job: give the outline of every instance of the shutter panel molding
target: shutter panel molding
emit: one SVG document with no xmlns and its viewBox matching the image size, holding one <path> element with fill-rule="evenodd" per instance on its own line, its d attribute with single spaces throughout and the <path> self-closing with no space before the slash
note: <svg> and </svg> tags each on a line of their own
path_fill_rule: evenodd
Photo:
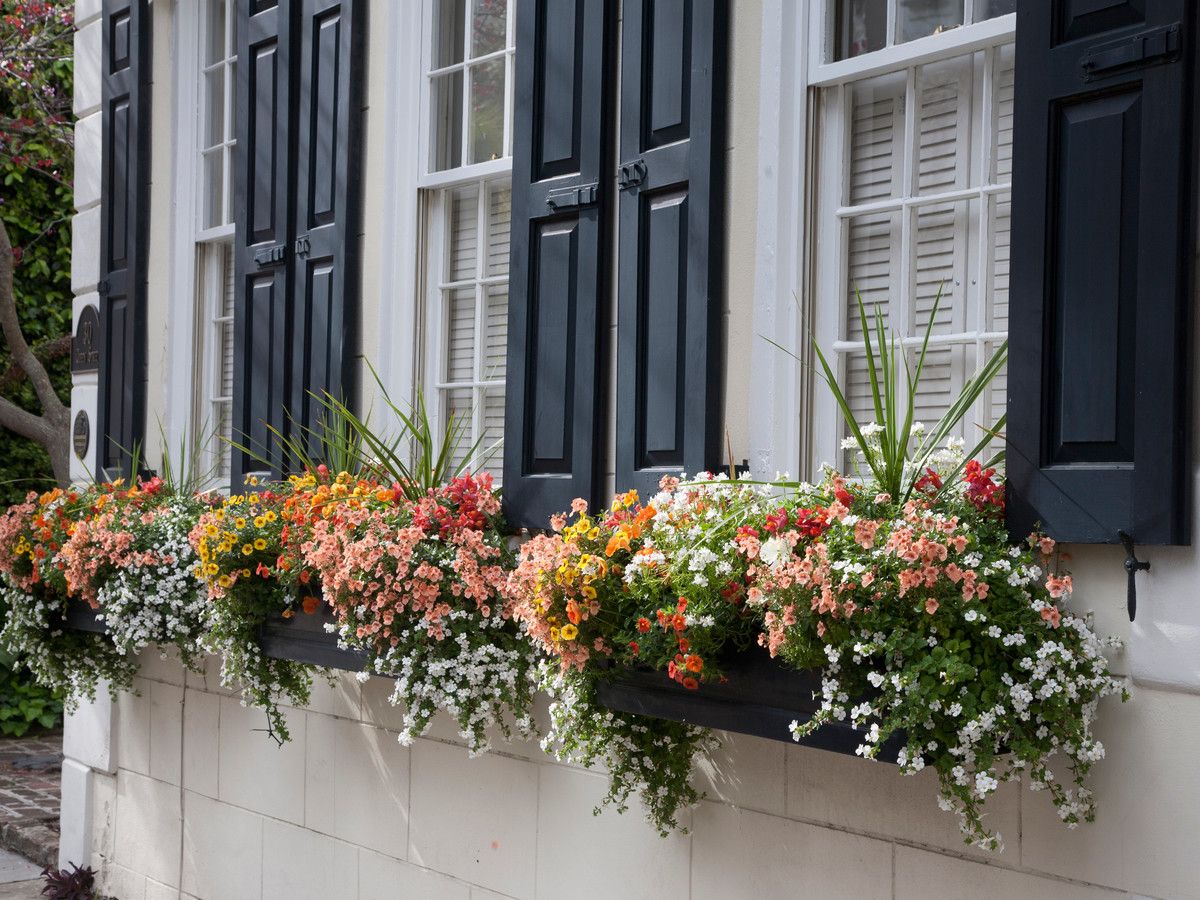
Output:
<svg viewBox="0 0 1200 900">
<path fill-rule="evenodd" d="M 290 186 L 295 183 L 291 147 L 293 67 L 291 62 L 293 0 L 237 4 L 239 20 L 236 77 L 237 132 L 234 153 L 235 177 L 235 346 L 232 439 L 271 459 L 271 470 L 278 475 L 285 468 L 271 439 L 271 428 L 285 432 L 284 409 L 288 403 L 287 374 L 292 317 L 289 300 L 292 267 Z M 248 472 L 263 469 L 263 463 L 234 448 L 232 489 L 237 490 Z"/>
<path fill-rule="evenodd" d="M 297 174 L 295 182 L 294 299 L 290 413 L 310 430 L 318 426 L 325 410 L 309 393 L 321 397 L 326 392 L 349 405 L 353 405 L 357 348 L 359 257 L 357 251 L 361 229 L 360 182 L 363 167 L 355 157 L 362 145 L 365 58 L 363 21 L 366 4 L 358 0 L 301 0 L 299 31 L 299 100 L 296 120 Z"/>
<path fill-rule="evenodd" d="M 607 372 L 604 353 L 607 326 L 611 172 L 610 91 L 617 5 L 613 0 L 525 0 L 517 5 L 512 223 L 503 495 L 508 522 L 521 527 L 545 528 L 550 514 L 568 509 L 572 498 L 584 497 L 595 506 L 603 478 L 604 390 Z"/>
<path fill-rule="evenodd" d="M 271 428 L 295 438 L 289 418 L 309 429 L 317 427 L 322 409 L 308 394 L 326 392 L 352 402 L 358 319 L 358 242 L 361 231 L 361 142 L 365 46 L 365 5 L 359 0 L 258 0 L 238 5 L 237 140 L 235 149 L 236 295 L 233 438 L 271 459 L 270 472 L 277 477 L 289 468 L 271 437 Z M 235 486 L 264 464 L 235 449 L 233 471 Z"/>
<path fill-rule="evenodd" d="M 133 450 L 141 444 L 145 432 L 146 362 L 146 317 L 150 128 L 151 16 L 147 0 L 104 0 L 102 23 L 102 158 L 100 302 L 101 344 L 96 472 L 99 478 L 129 477 Z"/>
<path fill-rule="evenodd" d="M 1016 538 L 1038 525 L 1063 542 L 1116 543 L 1121 530 L 1144 544 L 1181 544 L 1190 542 L 1189 417 L 1192 373 L 1190 339 L 1195 243 L 1195 109 L 1196 9 L 1186 0 L 1132 0 L 1099 4 L 1070 0 L 1019 0 L 1016 54 L 1007 463 L 1009 483 L 1009 527 Z"/>
<path fill-rule="evenodd" d="M 714 470 L 721 465 L 723 380 L 725 127 L 728 9 L 724 0 L 624 0 L 622 26 L 617 363 L 616 488 L 654 492 L 662 475 Z"/>
</svg>

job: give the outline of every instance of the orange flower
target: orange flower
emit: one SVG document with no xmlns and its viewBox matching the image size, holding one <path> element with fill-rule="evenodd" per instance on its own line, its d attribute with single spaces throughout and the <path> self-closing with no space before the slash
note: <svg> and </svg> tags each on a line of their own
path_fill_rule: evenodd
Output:
<svg viewBox="0 0 1200 900">
<path fill-rule="evenodd" d="M 939 607 L 938 601 L 934 598 L 930 597 L 925 601 L 925 610 L 928 614 L 933 615 Z"/>
<path fill-rule="evenodd" d="M 309 595 L 304 598 L 302 602 L 302 608 L 305 614 L 311 615 L 316 613 L 319 605 L 318 599 L 314 596 Z"/>
<path fill-rule="evenodd" d="M 683 686 L 689 690 L 697 690 L 699 686 L 698 681 L 693 677 L 687 676 L 682 679 Z"/>
<path fill-rule="evenodd" d="M 686 627 L 686 620 L 684 616 L 677 613 L 672 619 L 672 625 L 677 632 L 682 632 Z"/>
<path fill-rule="evenodd" d="M 640 617 L 637 622 L 637 630 L 641 633 L 646 633 L 650 630 L 651 624 L 649 620 L 645 617 Z"/>
<path fill-rule="evenodd" d="M 569 600 L 566 606 L 566 613 L 569 620 L 572 624 L 578 625 L 581 619 L 579 607 L 575 600 Z"/>
<path fill-rule="evenodd" d="M 685 666 L 687 670 L 694 673 L 698 673 L 702 670 L 703 666 L 702 658 L 697 655 L 689 655 L 686 660 Z"/>
</svg>

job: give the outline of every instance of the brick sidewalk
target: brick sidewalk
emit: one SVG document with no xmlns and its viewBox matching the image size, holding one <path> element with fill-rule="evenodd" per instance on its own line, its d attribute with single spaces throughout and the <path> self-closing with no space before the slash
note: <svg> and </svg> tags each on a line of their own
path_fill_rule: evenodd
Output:
<svg viewBox="0 0 1200 900">
<path fill-rule="evenodd" d="M 40 865 L 57 864 L 57 854 L 60 800 L 60 778 L 62 754 L 62 732 L 51 732 L 20 738 L 0 738 L 0 844 L 29 858 Z"/>
</svg>

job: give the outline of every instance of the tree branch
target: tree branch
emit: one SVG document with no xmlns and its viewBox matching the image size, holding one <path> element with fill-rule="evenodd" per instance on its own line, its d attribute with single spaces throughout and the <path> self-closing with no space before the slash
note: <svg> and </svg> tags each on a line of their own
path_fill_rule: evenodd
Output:
<svg viewBox="0 0 1200 900">
<path fill-rule="evenodd" d="M 41 417 L 27 411 L 5 398 L 0 397 L 0 426 L 12 432 L 44 446 L 49 434 L 49 423 Z"/>
<path fill-rule="evenodd" d="M 50 420 L 61 418 L 66 408 L 59 398 L 47 371 L 32 351 L 24 336 L 20 326 L 13 288 L 13 257 L 11 241 L 4 223 L 0 220 L 0 326 L 15 363 L 27 374 L 44 412 Z"/>
</svg>

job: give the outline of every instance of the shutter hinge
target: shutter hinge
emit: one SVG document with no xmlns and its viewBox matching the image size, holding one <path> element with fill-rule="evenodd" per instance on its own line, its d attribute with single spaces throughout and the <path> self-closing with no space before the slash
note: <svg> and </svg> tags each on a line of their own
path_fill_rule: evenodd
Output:
<svg viewBox="0 0 1200 900">
<path fill-rule="evenodd" d="M 296 256 L 300 258 L 307 257 L 310 251 L 310 243 L 308 235 L 303 235 L 296 238 L 294 245 L 294 251 Z"/>
<path fill-rule="evenodd" d="M 1151 569 L 1151 562 L 1139 560 L 1136 556 L 1133 538 L 1122 530 L 1118 532 L 1118 537 L 1125 549 L 1127 555 L 1124 564 L 1127 574 L 1127 610 L 1130 622 L 1135 620 L 1137 603 L 1136 592 L 1136 572 Z"/>
<path fill-rule="evenodd" d="M 286 249 L 286 245 L 281 243 L 273 246 L 261 248 L 255 251 L 254 255 L 254 259 L 259 268 L 266 268 L 278 265 L 284 261 Z"/>
<path fill-rule="evenodd" d="M 647 177 L 647 167 L 644 160 L 639 159 L 628 163 L 622 163 L 619 168 L 619 186 L 621 190 L 626 190 L 640 186 Z"/>
<path fill-rule="evenodd" d="M 598 191 L 598 183 L 589 183 L 576 186 L 553 189 L 548 192 L 546 202 L 548 208 L 553 211 L 563 211 L 591 205 L 596 202 Z"/>
<path fill-rule="evenodd" d="M 1084 82 L 1090 81 L 1099 76 L 1112 74 L 1119 71 L 1170 62 L 1179 58 L 1180 40 L 1180 23 L 1168 25 L 1146 30 L 1126 38 L 1094 47 L 1081 58 L 1080 65 Z"/>
</svg>

